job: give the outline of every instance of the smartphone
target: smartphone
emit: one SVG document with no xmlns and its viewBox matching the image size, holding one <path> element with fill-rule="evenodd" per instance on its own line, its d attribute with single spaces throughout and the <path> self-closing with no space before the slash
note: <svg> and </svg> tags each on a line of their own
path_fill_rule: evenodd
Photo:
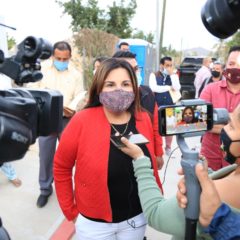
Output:
<svg viewBox="0 0 240 240">
<path fill-rule="evenodd" d="M 133 134 L 129 135 L 125 135 L 124 137 L 125 137 L 132 143 L 139 145 L 149 143 L 149 141 L 146 137 L 141 134 Z M 120 148 L 125 146 L 121 141 L 121 137 L 123 136 L 119 136 L 111 135 L 110 139 L 113 144 L 117 147 Z"/>
<path fill-rule="evenodd" d="M 187 133 L 191 133 L 211 130 L 213 126 L 213 108 L 212 104 L 208 103 L 203 104 L 183 105 L 176 105 L 159 107 L 159 131 L 162 136 L 175 135 Z"/>
</svg>

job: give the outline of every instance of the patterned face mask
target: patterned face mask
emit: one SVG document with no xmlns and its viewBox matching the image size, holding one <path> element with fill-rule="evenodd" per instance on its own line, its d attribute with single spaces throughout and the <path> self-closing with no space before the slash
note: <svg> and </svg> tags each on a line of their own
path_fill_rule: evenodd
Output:
<svg viewBox="0 0 240 240">
<path fill-rule="evenodd" d="M 240 69 L 236 68 L 227 68 L 223 73 L 223 74 L 227 80 L 228 81 L 234 84 L 236 84 L 240 83 Z"/>
<path fill-rule="evenodd" d="M 99 100 L 102 105 L 108 109 L 113 112 L 122 112 L 128 109 L 134 101 L 135 95 L 132 91 L 125 91 L 121 89 L 120 90 L 116 90 L 107 92 L 101 92 L 99 95 Z"/>
</svg>

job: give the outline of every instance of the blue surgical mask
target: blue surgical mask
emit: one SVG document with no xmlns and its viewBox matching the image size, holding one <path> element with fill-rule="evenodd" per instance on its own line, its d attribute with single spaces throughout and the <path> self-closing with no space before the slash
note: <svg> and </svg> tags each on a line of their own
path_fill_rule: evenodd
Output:
<svg viewBox="0 0 240 240">
<path fill-rule="evenodd" d="M 58 71 L 63 71 L 67 70 L 69 62 L 67 61 L 62 61 L 54 60 L 53 63 L 55 67 Z"/>
<path fill-rule="evenodd" d="M 164 75 L 169 75 L 169 73 L 167 69 L 165 67 L 162 72 Z"/>
</svg>

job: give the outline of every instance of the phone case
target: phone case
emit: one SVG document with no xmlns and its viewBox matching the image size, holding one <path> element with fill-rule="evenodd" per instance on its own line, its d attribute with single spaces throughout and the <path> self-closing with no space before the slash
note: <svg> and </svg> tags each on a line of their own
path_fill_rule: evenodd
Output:
<svg viewBox="0 0 240 240">
<path fill-rule="evenodd" d="M 128 139 L 130 142 L 138 145 L 145 144 L 149 143 L 149 140 L 141 134 L 130 134 L 132 135 L 127 135 L 123 137 L 129 138 Z M 126 146 L 121 142 L 121 138 L 122 136 L 116 136 L 112 135 L 110 139 L 111 141 L 116 147 L 120 148 Z"/>
</svg>

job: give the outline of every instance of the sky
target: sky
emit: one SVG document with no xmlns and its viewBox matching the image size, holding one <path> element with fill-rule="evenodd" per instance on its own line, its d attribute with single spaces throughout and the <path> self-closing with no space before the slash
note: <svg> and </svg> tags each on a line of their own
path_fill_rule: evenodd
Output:
<svg viewBox="0 0 240 240">
<path fill-rule="evenodd" d="M 14 37 L 18 43 L 25 39 L 25 37 L 30 36 L 41 37 L 53 43 L 60 40 L 64 40 L 68 38 L 72 35 L 70 27 L 71 17 L 65 14 L 63 16 L 63 9 L 53 0 L 0 0 L 0 15 L 4 20 L 5 24 L 16 28 L 16 31 L 8 29 L 7 32 L 10 37 Z M 167 0 L 164 31 L 163 38 L 163 46 L 168 46 L 170 45 L 177 50 L 187 49 L 195 47 L 202 47 L 210 50 L 214 44 L 218 42 L 218 39 L 212 36 L 205 28 L 201 20 L 201 9 L 207 0 Z M 131 26 L 147 33 L 151 32 L 155 35 L 157 22 L 156 18 L 157 14 L 156 5 L 156 0 L 137 0 L 137 6 L 136 13 L 131 23 Z M 99 5 L 102 9 L 113 0 L 99 0 Z M 161 26 L 162 0 L 159 0 L 159 26 Z"/>
</svg>

